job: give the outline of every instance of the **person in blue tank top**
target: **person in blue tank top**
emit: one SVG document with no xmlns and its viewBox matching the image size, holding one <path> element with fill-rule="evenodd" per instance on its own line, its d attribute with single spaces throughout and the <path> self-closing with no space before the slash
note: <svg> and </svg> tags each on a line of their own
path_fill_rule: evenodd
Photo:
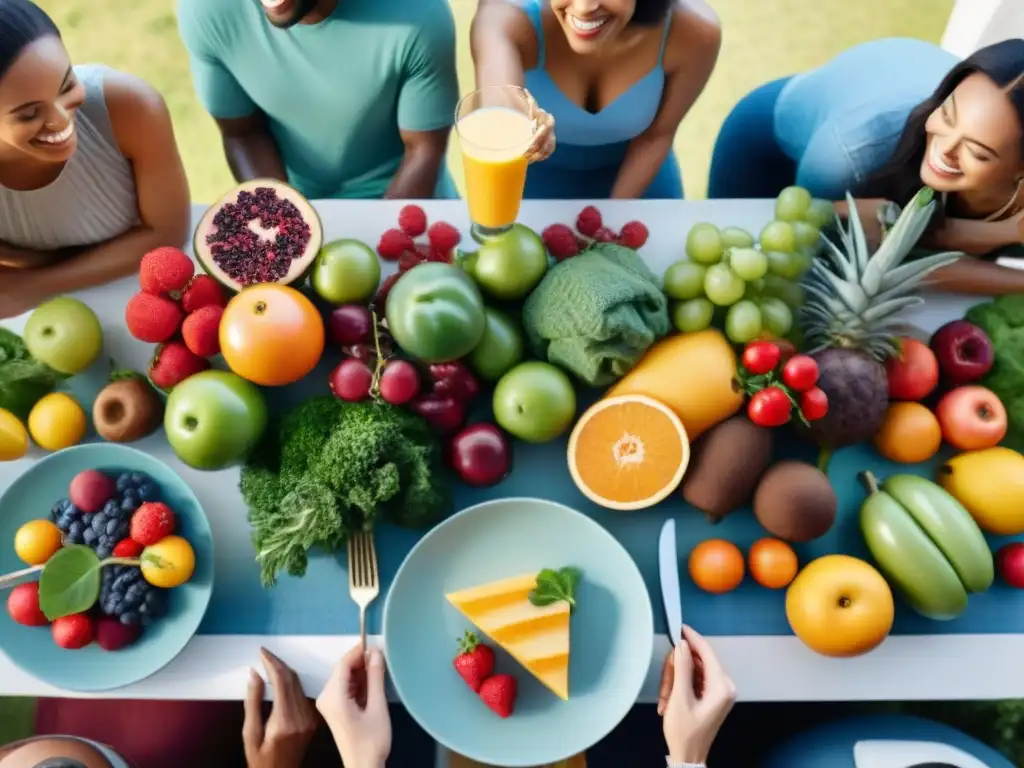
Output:
<svg viewBox="0 0 1024 768">
<path fill-rule="evenodd" d="M 703 0 L 481 0 L 470 33 L 478 87 L 515 84 L 526 88 L 540 109 L 551 115 L 556 143 L 549 157 L 530 166 L 524 197 L 555 199 L 619 198 L 676 199 L 684 197 L 680 169 L 672 148 L 678 126 L 702 91 L 716 63 L 722 39 L 718 17 Z"/>
</svg>

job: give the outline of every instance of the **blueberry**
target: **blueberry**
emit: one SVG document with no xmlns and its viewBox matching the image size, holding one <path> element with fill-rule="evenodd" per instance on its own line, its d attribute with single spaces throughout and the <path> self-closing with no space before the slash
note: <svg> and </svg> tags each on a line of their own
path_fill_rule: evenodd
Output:
<svg viewBox="0 0 1024 768">
<path fill-rule="evenodd" d="M 121 503 L 120 508 L 122 514 L 132 515 L 138 508 L 139 504 L 139 500 L 132 498 L 124 498 Z"/>
<path fill-rule="evenodd" d="M 132 501 L 137 505 L 141 503 L 141 499 L 137 489 L 131 488 L 122 493 L 122 501 Z"/>
<path fill-rule="evenodd" d="M 84 528 L 83 522 L 80 520 L 75 520 L 70 523 L 68 529 L 68 533 L 70 536 L 79 537 L 82 535 Z"/>
<path fill-rule="evenodd" d="M 131 473 L 123 473 L 118 476 L 115 482 L 115 487 L 118 492 L 122 492 L 132 486 L 132 482 Z"/>
<path fill-rule="evenodd" d="M 133 485 L 137 487 L 147 482 L 149 479 L 144 473 L 138 472 L 133 472 L 131 475 L 131 480 Z"/>
<path fill-rule="evenodd" d="M 122 524 L 121 520 L 116 518 L 112 518 L 107 520 L 106 524 L 104 528 L 104 533 L 109 536 L 114 536 Z"/>
<path fill-rule="evenodd" d="M 107 515 L 111 516 L 119 514 L 120 505 L 117 499 L 109 499 L 104 505 L 102 512 Z"/>
<path fill-rule="evenodd" d="M 148 482 L 139 487 L 138 494 L 142 501 L 156 501 L 159 496 L 159 491 L 155 484 Z"/>
<path fill-rule="evenodd" d="M 97 535 L 103 533 L 106 529 L 108 518 L 103 512 L 95 514 L 91 522 L 90 528 L 95 531 Z"/>
<path fill-rule="evenodd" d="M 85 513 L 79 516 L 84 526 L 89 527 L 92 523 L 93 517 L 93 513 Z"/>
<path fill-rule="evenodd" d="M 101 543 L 96 545 L 95 551 L 97 556 L 101 558 L 106 558 L 112 556 L 112 546 L 107 543 Z"/>
<path fill-rule="evenodd" d="M 127 625 L 132 625 L 140 623 L 140 618 L 138 613 L 134 611 L 129 611 L 121 614 L 120 619 L 121 623 Z"/>
<path fill-rule="evenodd" d="M 87 528 L 82 534 L 82 538 L 85 544 L 91 546 L 95 543 L 96 539 L 98 538 L 96 532 L 91 528 Z"/>
</svg>

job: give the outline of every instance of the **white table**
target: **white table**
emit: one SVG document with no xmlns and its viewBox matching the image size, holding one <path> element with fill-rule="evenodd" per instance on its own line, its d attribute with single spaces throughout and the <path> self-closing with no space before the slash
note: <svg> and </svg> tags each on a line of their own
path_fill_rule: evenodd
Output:
<svg viewBox="0 0 1024 768">
<path fill-rule="evenodd" d="M 713 643 L 737 683 L 740 701 L 810 701 L 995 699 L 1019 696 L 1024 687 L 1023 637 L 1016 635 L 893 636 L 871 654 L 853 660 L 830 660 L 813 653 L 794 637 L 715 637 Z M 333 663 L 358 639 L 350 636 L 306 636 L 198 635 L 173 663 L 143 682 L 101 696 L 130 699 L 242 699 L 250 666 L 257 663 L 259 646 L 268 647 L 296 668 L 308 693 L 319 692 Z M 744 227 L 756 233 L 772 216 L 771 201 L 647 202 L 597 202 L 613 229 L 634 218 L 646 222 L 652 236 L 641 252 L 658 274 L 682 254 L 686 231 L 699 220 Z M 121 314 L 137 284 L 131 279 L 81 293 L 80 297 L 98 311 L 106 332 L 107 352 L 121 365 L 145 371 L 152 347 L 129 338 Z M 374 245 L 382 232 L 395 225 L 401 202 L 327 201 L 318 204 L 327 240 L 351 236 Z M 220 473 L 194 472 L 177 461 L 160 433 L 136 445 L 172 465 L 190 484 L 206 507 L 223 500 L 225 491 L 237 482 L 237 470 Z M 247 524 L 242 514 L 211 516 L 219 564 L 252 556 Z M 0 651 L 0 695 L 76 696 L 34 679 L 17 669 Z M 523 203 L 520 220 L 538 231 L 555 222 L 572 223 L 585 203 L 532 201 Z M 974 300 L 939 294 L 907 319 L 929 332 L 962 313 Z M 446 220 L 468 232 L 468 214 L 462 201 L 439 201 L 425 204 L 430 220 Z M 668 646 L 666 636 L 657 637 L 650 670 L 640 701 L 654 702 L 660 665 Z M 34 458 L 0 465 L 0 490 L 7 486 Z M 4 324 L 20 332 L 25 317 Z M 660 610 L 660 594 L 651 594 L 656 610 Z M 196 205 L 193 212 L 196 222 L 204 207 Z"/>
</svg>

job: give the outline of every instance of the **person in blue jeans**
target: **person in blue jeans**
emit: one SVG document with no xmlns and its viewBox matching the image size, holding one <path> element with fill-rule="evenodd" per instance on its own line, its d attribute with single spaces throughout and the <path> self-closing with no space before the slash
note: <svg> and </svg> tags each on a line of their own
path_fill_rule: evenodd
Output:
<svg viewBox="0 0 1024 768">
<path fill-rule="evenodd" d="M 269 177 L 290 182 L 308 198 L 431 198 L 444 184 L 444 160 L 458 96 L 454 20 L 448 0 L 177 0 L 179 30 L 188 52 L 196 93 L 220 129 L 227 161 L 237 181 Z"/>
<path fill-rule="evenodd" d="M 1012 39 L 985 47 L 963 61 L 935 45 L 918 40 L 897 38 L 870 41 L 845 51 L 815 71 L 767 83 L 740 101 L 724 122 L 715 145 L 709 181 L 709 198 L 774 198 L 786 185 L 799 184 L 821 199 L 841 200 L 848 191 L 858 197 L 857 209 L 873 240 L 881 236 L 881 227 L 925 185 L 939 193 L 941 211 L 921 242 L 924 246 L 988 257 L 1024 241 L 1024 40 Z M 976 259 L 963 259 L 931 275 L 932 288 L 983 295 L 1024 292 L 1024 272 Z M 845 216 L 846 204 L 840 201 L 836 211 Z"/>
<path fill-rule="evenodd" d="M 619 198 L 678 199 L 683 197 L 682 175 L 671 147 L 679 125 L 702 91 L 716 63 L 722 39 L 718 17 L 703 0 L 513 0 L 481 0 L 470 32 L 477 86 L 517 85 L 525 87 L 542 110 L 552 117 L 557 143 L 550 157 L 529 167 L 524 197 L 555 199 Z"/>
</svg>

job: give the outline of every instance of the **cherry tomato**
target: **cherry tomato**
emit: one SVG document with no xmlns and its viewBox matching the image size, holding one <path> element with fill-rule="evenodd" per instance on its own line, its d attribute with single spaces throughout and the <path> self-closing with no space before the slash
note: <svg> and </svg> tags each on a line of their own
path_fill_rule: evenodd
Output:
<svg viewBox="0 0 1024 768">
<path fill-rule="evenodd" d="M 802 393 L 799 400 L 800 410 L 804 417 L 808 421 L 814 421 L 822 418 L 828 413 L 828 399 L 826 393 L 818 387 L 814 387 Z"/>
<path fill-rule="evenodd" d="M 746 345 L 742 355 L 742 366 L 750 373 L 756 375 L 766 374 L 774 370 L 778 364 L 781 356 L 779 348 L 774 342 L 766 341 L 755 341 Z"/>
<path fill-rule="evenodd" d="M 797 354 L 796 346 L 791 342 L 785 339 L 779 339 L 774 341 L 780 352 L 780 363 L 784 364 Z"/>
<path fill-rule="evenodd" d="M 816 385 L 819 377 L 819 367 L 815 360 L 807 355 L 796 355 L 785 364 L 782 371 L 782 382 L 791 389 L 800 392 L 808 391 Z"/>
<path fill-rule="evenodd" d="M 772 386 L 755 393 L 748 403 L 747 412 L 749 418 L 756 425 L 764 427 L 778 427 L 788 422 L 792 412 L 792 403 L 787 394 L 781 388 Z"/>
</svg>

